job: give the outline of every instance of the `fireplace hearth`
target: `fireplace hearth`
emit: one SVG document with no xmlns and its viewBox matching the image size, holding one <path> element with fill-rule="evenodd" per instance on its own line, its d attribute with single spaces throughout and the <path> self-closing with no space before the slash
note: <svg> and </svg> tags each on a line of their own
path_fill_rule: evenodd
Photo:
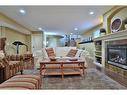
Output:
<svg viewBox="0 0 127 95">
<path fill-rule="evenodd" d="M 107 63 L 111 64 L 116 66 L 127 70 L 127 45 L 108 45 L 107 48 Z"/>
</svg>

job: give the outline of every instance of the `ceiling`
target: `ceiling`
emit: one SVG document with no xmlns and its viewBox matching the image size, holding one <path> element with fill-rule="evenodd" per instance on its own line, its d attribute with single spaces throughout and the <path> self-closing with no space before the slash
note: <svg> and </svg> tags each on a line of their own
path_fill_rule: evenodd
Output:
<svg viewBox="0 0 127 95">
<path fill-rule="evenodd" d="M 38 31 L 38 28 L 41 27 L 43 31 L 47 32 L 46 33 L 58 34 L 64 35 L 62 34 L 78 33 L 76 32 L 80 33 L 84 32 L 89 29 L 101 23 L 103 21 L 99 18 L 107 11 L 109 10 L 114 6 L 0 6 L 0 12 L 4 14 L 13 19 L 24 26 L 32 31 Z M 27 12 L 24 14 L 22 14 L 18 11 L 21 9 L 23 9 Z M 89 14 L 91 11 L 95 13 L 92 15 Z M 78 30 L 74 30 L 74 28 L 78 28 Z"/>
</svg>

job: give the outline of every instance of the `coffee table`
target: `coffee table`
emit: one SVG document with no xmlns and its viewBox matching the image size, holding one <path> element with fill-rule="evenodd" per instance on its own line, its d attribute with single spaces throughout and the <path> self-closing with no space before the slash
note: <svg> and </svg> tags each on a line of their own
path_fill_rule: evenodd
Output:
<svg viewBox="0 0 127 95">
<path fill-rule="evenodd" d="M 64 75 L 79 75 L 83 76 L 85 72 L 85 68 L 87 68 L 83 65 L 85 65 L 85 61 L 81 60 L 73 61 L 68 60 L 70 59 L 58 59 L 55 61 L 50 61 L 50 59 L 46 59 L 41 62 L 40 63 L 40 75 L 44 77 L 46 75 L 61 75 L 62 77 L 62 79 L 64 79 Z"/>
</svg>

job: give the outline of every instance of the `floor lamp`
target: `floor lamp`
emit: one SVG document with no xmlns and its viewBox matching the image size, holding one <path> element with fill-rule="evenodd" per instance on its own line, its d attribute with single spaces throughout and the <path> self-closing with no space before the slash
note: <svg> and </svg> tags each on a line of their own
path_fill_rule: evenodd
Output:
<svg viewBox="0 0 127 95">
<path fill-rule="evenodd" d="M 28 50 L 28 46 L 23 43 L 19 41 L 14 41 L 16 42 L 11 43 L 16 46 L 16 53 L 19 54 L 19 45 L 25 45 L 26 47 L 27 52 Z"/>
</svg>

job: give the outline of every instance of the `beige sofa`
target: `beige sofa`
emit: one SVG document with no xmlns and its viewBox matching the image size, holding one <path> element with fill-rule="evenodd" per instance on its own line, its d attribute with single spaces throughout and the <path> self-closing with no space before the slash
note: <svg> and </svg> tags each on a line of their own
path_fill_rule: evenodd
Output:
<svg viewBox="0 0 127 95">
<path fill-rule="evenodd" d="M 71 49 L 77 49 L 78 50 L 75 56 L 76 58 L 80 58 L 85 61 L 86 65 L 85 63 L 86 68 L 89 61 L 90 56 L 88 52 L 84 50 L 80 49 L 78 49 L 75 47 L 54 47 L 53 49 L 55 53 L 56 57 L 62 57 L 60 56 L 65 57 L 66 57 L 66 56 Z M 36 61 L 35 66 L 37 68 L 39 68 L 40 64 L 38 64 L 46 58 L 48 58 L 47 51 L 46 53 L 46 48 L 42 48 L 42 50 L 39 50 L 34 53 L 34 57 Z"/>
</svg>

